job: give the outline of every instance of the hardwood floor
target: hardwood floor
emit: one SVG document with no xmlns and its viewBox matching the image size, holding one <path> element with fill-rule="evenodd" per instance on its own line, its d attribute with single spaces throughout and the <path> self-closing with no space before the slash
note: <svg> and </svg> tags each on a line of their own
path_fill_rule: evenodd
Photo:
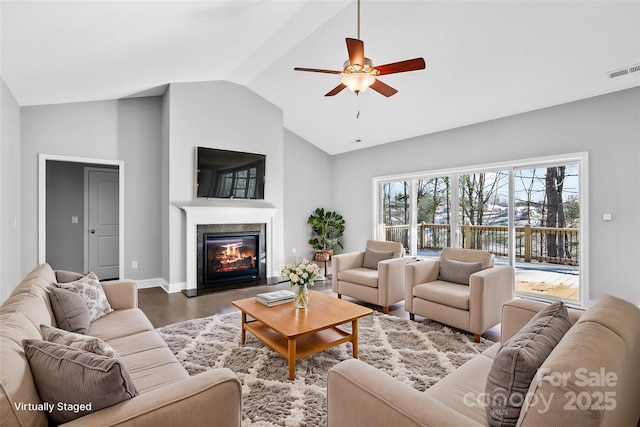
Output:
<svg viewBox="0 0 640 427">
<path fill-rule="evenodd" d="M 290 289 L 289 282 L 280 284 L 250 287 L 219 292 L 190 298 L 180 292 L 169 294 L 159 287 L 138 290 L 139 302 L 139 307 L 151 321 L 152 325 L 156 328 L 179 322 L 213 315 L 239 311 L 230 302 L 235 300 L 254 296 L 259 293 L 285 289 Z M 404 319 L 409 319 L 408 313 L 404 310 L 404 303 L 400 302 L 390 307 L 389 314 Z M 331 281 L 316 281 L 312 289 L 318 291 L 323 291 L 336 296 L 331 290 Z M 498 341 L 500 336 L 500 327 L 499 325 L 484 333 L 483 337 L 493 341 Z M 367 306 L 380 312 L 382 308 L 343 296 L 343 299 Z"/>
<path fill-rule="evenodd" d="M 138 290 L 139 302 L 139 308 L 146 314 L 153 326 L 157 328 L 181 321 L 204 317 L 216 314 L 220 314 L 238 311 L 231 303 L 232 301 L 250 297 L 260 293 L 290 288 L 288 282 L 277 284 L 242 288 L 218 292 L 191 298 L 187 297 L 181 292 L 168 294 L 160 287 Z M 311 289 L 319 291 L 331 291 L 331 281 L 317 281 Z"/>
</svg>

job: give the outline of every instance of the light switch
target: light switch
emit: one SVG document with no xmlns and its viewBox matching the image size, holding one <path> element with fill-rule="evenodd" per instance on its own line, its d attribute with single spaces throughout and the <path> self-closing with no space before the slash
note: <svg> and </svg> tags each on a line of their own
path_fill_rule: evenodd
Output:
<svg viewBox="0 0 640 427">
<path fill-rule="evenodd" d="M 603 214 L 603 220 L 606 221 L 611 221 L 612 219 L 612 215 L 608 213 L 604 213 L 606 214 Z"/>
<path fill-rule="evenodd" d="M 78 216 L 72 216 L 71 220 L 72 224 L 77 224 L 79 219 Z"/>
</svg>

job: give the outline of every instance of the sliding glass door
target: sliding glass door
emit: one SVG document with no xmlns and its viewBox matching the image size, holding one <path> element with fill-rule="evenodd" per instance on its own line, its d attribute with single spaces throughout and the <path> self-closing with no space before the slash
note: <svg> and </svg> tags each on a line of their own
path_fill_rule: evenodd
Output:
<svg viewBox="0 0 640 427">
<path fill-rule="evenodd" d="M 412 207 L 415 203 L 412 196 L 411 189 L 411 181 L 404 180 L 387 182 L 381 184 L 382 202 L 381 210 L 382 214 L 383 233 L 384 237 L 382 240 L 399 242 L 403 244 L 406 252 L 410 252 L 411 244 L 411 237 Z"/>
<path fill-rule="evenodd" d="M 497 263 L 509 263 L 516 268 L 515 294 L 541 299 L 563 300 L 578 306 L 584 299 L 584 285 L 581 281 L 580 259 L 586 256 L 583 232 L 587 220 L 580 213 L 586 211 L 580 190 L 586 181 L 583 171 L 586 167 L 586 153 L 551 162 L 544 159 L 503 164 L 498 167 L 480 166 L 474 168 L 373 179 L 376 192 L 375 238 L 402 242 L 409 254 L 416 256 L 436 256 L 444 246 L 486 250 L 494 254 Z"/>
<path fill-rule="evenodd" d="M 458 246 L 463 248 L 488 250 L 496 256 L 501 258 L 501 262 L 506 263 L 509 249 L 509 229 L 508 225 L 509 211 L 509 170 L 499 170 L 497 171 L 479 171 L 458 175 L 459 187 L 459 210 L 458 214 L 460 231 Z"/>
<path fill-rule="evenodd" d="M 443 248 L 452 246 L 451 235 L 451 194 L 450 177 L 446 176 L 437 176 L 433 177 L 417 179 L 416 195 L 418 208 L 417 215 L 417 223 L 418 227 L 417 234 L 418 238 L 417 247 L 417 252 L 421 254 L 432 254 L 436 253 Z"/>
<path fill-rule="evenodd" d="M 514 221 L 516 236 L 515 250 L 518 268 L 516 274 L 516 292 L 525 294 L 544 295 L 561 299 L 580 300 L 580 185 L 580 169 L 578 164 L 565 163 L 529 168 L 519 168 L 514 171 L 514 194 L 515 198 Z"/>
</svg>

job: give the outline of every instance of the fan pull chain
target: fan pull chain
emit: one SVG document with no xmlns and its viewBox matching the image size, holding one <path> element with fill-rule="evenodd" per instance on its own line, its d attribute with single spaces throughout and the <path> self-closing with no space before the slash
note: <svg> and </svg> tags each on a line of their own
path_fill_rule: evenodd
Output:
<svg viewBox="0 0 640 427">
<path fill-rule="evenodd" d="M 359 93 L 356 93 L 357 105 L 357 112 L 356 119 L 359 119 L 360 115 L 360 108 L 359 97 Z"/>
</svg>

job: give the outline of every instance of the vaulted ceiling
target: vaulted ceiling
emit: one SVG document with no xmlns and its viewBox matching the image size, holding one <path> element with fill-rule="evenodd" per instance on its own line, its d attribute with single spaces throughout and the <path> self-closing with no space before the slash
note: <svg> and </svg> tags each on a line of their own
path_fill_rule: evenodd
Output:
<svg viewBox="0 0 640 427">
<path fill-rule="evenodd" d="M 345 37 L 356 37 L 356 1 L 280 0 L 244 1 L 1 1 L 1 74 L 21 106 L 114 99 L 160 93 L 169 82 L 226 80 L 246 86 L 282 109 L 286 127 L 330 154 L 334 154 L 422 135 L 640 86 L 640 71 L 610 79 L 609 72 L 640 64 L 640 1 L 454 1 L 387 1 L 361 0 L 361 38 L 365 43 L 365 54 L 378 65 L 421 56 L 428 62 L 426 70 L 385 76 L 380 79 L 400 91 L 388 99 L 369 89 L 358 96 L 346 90 L 333 97 L 322 96 L 340 82 L 340 75 L 293 72 L 295 66 L 340 70 L 347 57 Z"/>
</svg>

